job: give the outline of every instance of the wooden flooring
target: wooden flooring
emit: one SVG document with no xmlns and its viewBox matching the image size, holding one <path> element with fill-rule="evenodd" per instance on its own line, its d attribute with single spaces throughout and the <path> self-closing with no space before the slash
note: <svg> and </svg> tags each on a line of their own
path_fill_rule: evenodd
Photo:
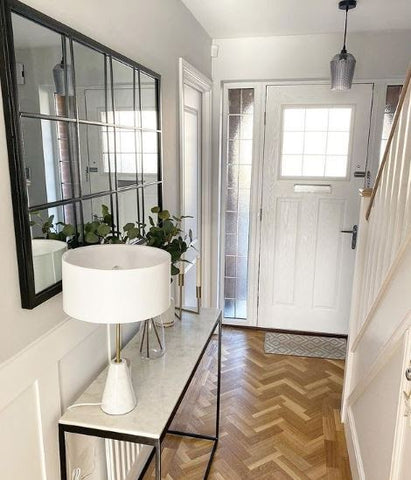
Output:
<svg viewBox="0 0 411 480">
<path fill-rule="evenodd" d="M 340 414 L 339 410 L 343 379 L 344 361 L 263 354 L 264 333 L 260 331 L 236 329 L 225 327 L 223 335 L 222 391 L 220 439 L 209 478 L 213 480 L 351 480 L 343 428 L 339 420 Z M 199 370 L 179 410 L 171 428 L 212 434 L 215 420 L 215 359 L 216 342 L 213 342 L 203 360 Z M 167 436 L 163 445 L 163 480 L 202 480 L 210 448 L 210 442 Z M 145 474 L 145 479 L 153 478 L 152 468 Z"/>
</svg>

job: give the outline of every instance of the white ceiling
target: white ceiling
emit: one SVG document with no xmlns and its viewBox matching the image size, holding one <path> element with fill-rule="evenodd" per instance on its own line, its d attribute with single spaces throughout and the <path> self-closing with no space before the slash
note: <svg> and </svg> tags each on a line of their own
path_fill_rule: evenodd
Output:
<svg viewBox="0 0 411 480">
<path fill-rule="evenodd" d="M 276 35 L 311 34 L 342 32 L 344 20 L 344 12 L 338 9 L 338 0 L 182 0 L 212 38 L 227 38 Z M 356 9 L 349 12 L 349 31 L 373 31 L 407 29 L 411 29 L 411 0 L 359 0 Z"/>
</svg>

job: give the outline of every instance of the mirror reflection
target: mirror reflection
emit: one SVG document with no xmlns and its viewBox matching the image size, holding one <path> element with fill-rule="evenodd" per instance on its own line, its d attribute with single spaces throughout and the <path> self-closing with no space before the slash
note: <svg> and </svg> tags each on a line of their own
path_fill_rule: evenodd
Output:
<svg viewBox="0 0 411 480">
<path fill-rule="evenodd" d="M 66 97 L 73 97 L 72 76 L 70 54 L 66 38 L 17 14 L 12 14 L 12 22 L 17 81 L 19 107 L 20 111 L 47 115 L 68 116 L 73 116 L 73 110 L 67 111 L 65 103 Z"/>
<path fill-rule="evenodd" d="M 132 62 L 117 58 L 102 46 L 86 41 L 83 36 L 80 42 L 70 30 L 60 33 L 20 14 L 12 13 L 12 23 L 18 106 L 20 139 L 20 158 L 25 172 L 25 190 L 30 221 L 32 264 L 25 267 L 33 271 L 34 286 L 27 287 L 36 294 L 49 290 L 61 280 L 61 257 L 66 249 L 110 240 L 112 234 L 130 222 L 137 223 L 146 219 L 151 207 L 161 205 L 160 148 L 161 133 L 159 129 L 158 78 Z M 29 304 L 36 303 L 32 297 Z"/>
<path fill-rule="evenodd" d="M 32 240 L 31 244 L 32 248 L 35 292 L 37 293 L 51 286 L 57 282 L 61 281 L 61 258 L 64 252 L 69 248 L 73 247 L 77 242 L 78 237 L 77 232 L 77 224 L 79 216 L 78 206 L 71 204 L 60 206 L 31 212 L 30 216 L 31 234 Z"/>
</svg>

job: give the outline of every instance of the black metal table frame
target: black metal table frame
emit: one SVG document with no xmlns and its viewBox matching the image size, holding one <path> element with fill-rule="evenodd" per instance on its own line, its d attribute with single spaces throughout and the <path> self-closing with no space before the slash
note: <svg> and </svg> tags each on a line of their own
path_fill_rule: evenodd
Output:
<svg viewBox="0 0 411 480">
<path fill-rule="evenodd" d="M 161 447 L 164 437 L 168 434 L 212 441 L 213 445 L 207 465 L 203 480 L 207 479 L 210 471 L 215 452 L 217 448 L 219 437 L 220 413 L 221 387 L 221 357 L 222 323 L 222 314 L 220 313 L 210 334 L 189 377 L 181 394 L 159 439 L 143 436 L 113 432 L 99 429 L 59 423 L 59 438 L 60 470 L 61 480 L 68 480 L 67 473 L 66 442 L 65 433 L 72 433 L 84 435 L 130 442 L 152 446 L 153 449 L 146 462 L 138 479 L 141 480 L 146 472 L 154 454 L 156 458 L 155 466 L 156 476 L 156 480 L 161 480 L 162 471 L 161 460 Z M 168 430 L 186 393 L 215 332 L 218 328 L 217 374 L 216 411 L 215 436 L 174 430 Z"/>
</svg>

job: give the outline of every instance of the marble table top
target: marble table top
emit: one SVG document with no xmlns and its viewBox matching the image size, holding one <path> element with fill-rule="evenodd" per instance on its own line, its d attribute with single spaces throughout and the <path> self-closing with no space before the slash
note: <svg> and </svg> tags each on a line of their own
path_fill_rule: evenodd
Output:
<svg viewBox="0 0 411 480">
<path fill-rule="evenodd" d="M 109 415 L 103 412 L 99 406 L 81 406 L 67 410 L 58 422 L 61 424 L 144 437 L 158 440 L 166 428 L 176 406 L 180 396 L 184 389 L 207 341 L 214 329 L 221 312 L 216 309 L 202 309 L 200 315 L 183 312 L 182 322 L 177 319 L 174 326 L 165 329 L 166 341 L 166 353 L 162 358 L 152 360 L 142 359 L 139 354 L 138 333 L 122 351 L 122 358 L 130 359 L 132 380 L 137 399 L 137 405 L 132 411 L 124 415 Z M 96 403 L 101 402 L 107 371 L 107 367 L 89 386 L 74 403 Z"/>
</svg>

